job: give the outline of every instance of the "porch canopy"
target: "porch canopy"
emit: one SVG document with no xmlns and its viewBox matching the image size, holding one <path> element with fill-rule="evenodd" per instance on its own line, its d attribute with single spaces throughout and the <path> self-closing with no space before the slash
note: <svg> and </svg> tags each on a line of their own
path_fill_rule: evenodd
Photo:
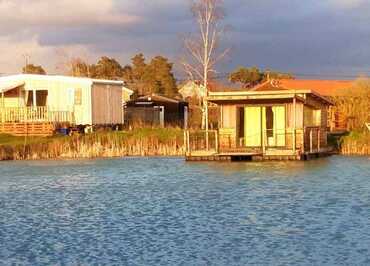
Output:
<svg viewBox="0 0 370 266">
<path fill-rule="evenodd" d="M 0 84 L 0 93 L 4 93 L 11 90 L 19 87 L 24 85 L 26 83 L 22 82 L 15 82 L 17 83 L 7 84 Z"/>
<path fill-rule="evenodd" d="M 0 80 L 0 92 L 1 94 L 11 90 L 19 87 L 25 85 L 25 84 L 24 80 L 20 79 L 17 76 L 16 78 L 10 77 L 1 77 Z"/>
</svg>

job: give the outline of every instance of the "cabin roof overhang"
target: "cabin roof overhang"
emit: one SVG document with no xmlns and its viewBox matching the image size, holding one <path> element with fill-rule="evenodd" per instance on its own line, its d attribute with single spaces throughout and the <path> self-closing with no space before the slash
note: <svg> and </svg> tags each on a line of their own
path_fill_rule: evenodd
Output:
<svg viewBox="0 0 370 266">
<path fill-rule="evenodd" d="M 0 93 L 4 93 L 6 92 L 14 89 L 25 85 L 25 82 L 21 81 L 12 81 L 14 82 L 10 82 L 0 83 Z"/>
<path fill-rule="evenodd" d="M 322 96 L 311 90 L 278 90 L 274 91 L 239 91 L 217 92 L 209 92 L 207 99 L 208 101 L 213 103 L 232 102 L 244 101 L 253 100 L 272 100 L 293 99 L 295 98 L 300 101 L 305 102 L 306 95 L 310 95 L 317 100 L 327 105 L 333 105 L 333 103 L 328 99 Z"/>
</svg>

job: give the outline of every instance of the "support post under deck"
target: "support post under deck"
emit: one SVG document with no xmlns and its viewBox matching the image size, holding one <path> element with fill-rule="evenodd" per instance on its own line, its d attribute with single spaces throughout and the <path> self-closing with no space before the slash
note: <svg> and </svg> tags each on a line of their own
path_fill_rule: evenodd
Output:
<svg viewBox="0 0 370 266">
<path fill-rule="evenodd" d="M 293 102 L 293 151 L 295 154 L 296 150 L 296 98 L 294 95 Z"/>
</svg>

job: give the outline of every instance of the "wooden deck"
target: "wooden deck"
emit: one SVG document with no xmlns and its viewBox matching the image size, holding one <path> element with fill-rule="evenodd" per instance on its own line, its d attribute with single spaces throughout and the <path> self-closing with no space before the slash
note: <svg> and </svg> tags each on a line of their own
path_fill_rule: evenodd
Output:
<svg viewBox="0 0 370 266">
<path fill-rule="evenodd" d="M 282 152 L 278 153 L 274 152 L 271 153 L 267 152 L 265 154 L 261 153 L 216 153 L 208 154 L 204 153 L 202 154 L 192 153 L 186 155 L 186 160 L 189 161 L 250 161 L 305 161 L 329 156 L 333 153 L 327 150 L 320 151 L 311 152 L 303 153 L 295 153 L 295 154 L 291 151 Z"/>
<path fill-rule="evenodd" d="M 55 128 L 62 125 L 70 125 L 74 123 L 74 113 L 67 111 L 54 111 L 47 107 L 0 107 L 0 133 L 8 134 L 16 136 L 50 136 L 54 134 Z"/>
<path fill-rule="evenodd" d="M 55 128 L 53 124 L 54 123 L 42 122 L 35 122 L 31 123 L 0 123 L 0 133 L 8 134 L 16 136 L 37 136 L 44 137 L 53 135 Z"/>
<path fill-rule="evenodd" d="M 203 155 L 195 153 L 187 154 L 186 159 L 188 161 L 255 161 L 278 160 L 302 160 L 305 159 L 298 154 L 291 154 L 287 153 L 283 155 L 284 154 L 266 154 L 254 152 L 238 152 L 240 153 L 234 152 L 236 153 L 223 153 L 203 154 Z"/>
<path fill-rule="evenodd" d="M 321 143 L 313 138 L 314 134 L 311 132 L 315 132 L 310 129 L 307 134 L 307 145 L 301 145 L 299 149 L 293 145 L 289 145 L 282 147 L 271 147 L 267 146 L 251 148 L 252 147 L 230 146 L 224 147 L 218 142 L 219 138 L 216 131 L 211 132 L 214 137 L 207 143 L 201 133 L 197 132 L 192 138 L 189 132 L 184 133 L 185 139 L 185 144 L 187 148 L 186 157 L 186 161 L 272 161 L 270 160 L 279 161 L 300 161 L 323 157 L 331 155 L 331 151 L 325 147 L 321 147 Z M 316 130 L 316 136 L 319 136 L 320 132 Z"/>
</svg>

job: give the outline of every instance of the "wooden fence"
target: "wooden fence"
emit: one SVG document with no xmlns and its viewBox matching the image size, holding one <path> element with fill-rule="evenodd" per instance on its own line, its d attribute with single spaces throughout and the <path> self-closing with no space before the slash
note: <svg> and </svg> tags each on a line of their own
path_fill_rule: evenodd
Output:
<svg viewBox="0 0 370 266">
<path fill-rule="evenodd" d="M 4 107 L 0 107 L 0 123 L 26 123 L 24 122 L 30 123 L 37 122 L 60 123 L 69 123 L 74 124 L 74 116 L 73 112 L 65 111 L 54 111 L 47 107 Z"/>
</svg>

